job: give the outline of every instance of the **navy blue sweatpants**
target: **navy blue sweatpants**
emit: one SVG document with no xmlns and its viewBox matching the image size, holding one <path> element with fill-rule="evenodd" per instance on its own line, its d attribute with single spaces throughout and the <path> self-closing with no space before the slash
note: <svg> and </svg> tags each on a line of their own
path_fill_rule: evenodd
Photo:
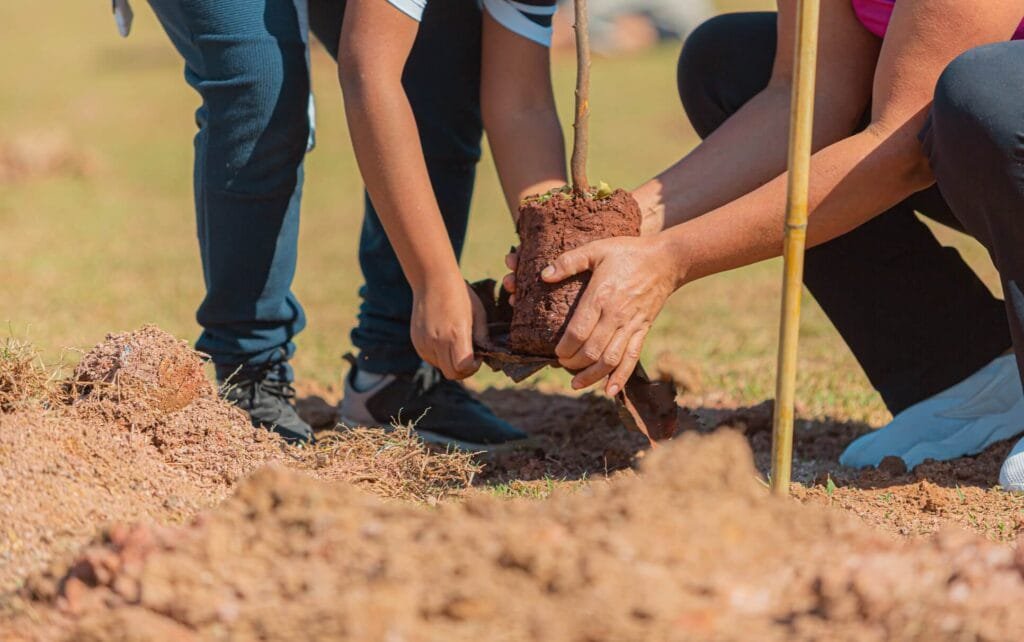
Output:
<svg viewBox="0 0 1024 642">
<path fill-rule="evenodd" d="M 295 271 L 304 157 L 310 133 L 308 31 L 312 31 L 336 58 L 345 0 L 149 0 L 152 7 L 185 62 L 185 79 L 200 95 L 195 143 L 195 205 L 199 242 L 207 293 L 196 314 L 203 331 L 196 348 L 211 355 L 220 373 L 231 373 L 237 366 L 282 362 L 294 352 L 293 338 L 305 327 L 305 314 L 291 287 Z M 433 187 L 457 256 L 462 250 L 482 133 L 479 105 L 480 11 L 474 0 L 449 0 L 428 4 L 403 80 L 416 117 Z M 366 370 L 379 373 L 413 371 L 420 363 L 409 337 L 412 295 L 372 204 L 367 200 L 358 253 L 364 277 L 359 322 L 351 335 Z M 291 371 L 283 367 L 281 376 L 291 378 Z"/>
<path fill-rule="evenodd" d="M 921 137 L 938 183 L 917 194 L 847 234 L 807 251 L 805 283 L 840 333 L 893 413 L 960 382 L 1012 346 L 1024 370 L 1024 133 L 1024 42 L 1008 42 L 968 51 L 952 63 L 939 80 L 930 120 Z M 678 85 L 684 108 L 697 132 L 704 138 L 768 84 L 776 47 L 776 13 L 745 13 L 719 16 L 699 27 L 687 40 L 678 65 Z M 1006 295 L 1005 305 L 990 292 L 954 249 L 943 247 L 914 212 L 974 235 L 989 250 L 1000 273 Z"/>
</svg>

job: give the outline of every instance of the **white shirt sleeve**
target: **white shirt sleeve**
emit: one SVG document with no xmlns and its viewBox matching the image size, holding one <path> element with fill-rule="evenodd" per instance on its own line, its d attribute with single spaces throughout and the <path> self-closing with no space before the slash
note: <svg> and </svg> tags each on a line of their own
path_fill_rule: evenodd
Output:
<svg viewBox="0 0 1024 642">
<path fill-rule="evenodd" d="M 482 0 L 482 5 L 497 22 L 511 31 L 543 46 L 550 47 L 552 35 L 551 20 L 557 9 L 556 4 L 544 5 L 533 5 L 511 0 Z"/>
<path fill-rule="evenodd" d="M 556 10 L 556 5 L 553 0 L 551 4 L 535 5 L 513 0 L 478 0 L 483 8 L 500 24 L 511 31 L 543 46 L 550 47 L 552 32 L 551 20 Z M 421 21 L 427 0 L 387 0 L 391 5 L 415 20 Z M 458 0 L 438 0 L 444 2 L 452 2 Z"/>
<path fill-rule="evenodd" d="M 417 21 L 421 21 L 423 12 L 426 5 L 427 0 L 388 0 L 389 3 L 410 17 Z M 444 0 L 448 2 L 453 0 Z"/>
</svg>

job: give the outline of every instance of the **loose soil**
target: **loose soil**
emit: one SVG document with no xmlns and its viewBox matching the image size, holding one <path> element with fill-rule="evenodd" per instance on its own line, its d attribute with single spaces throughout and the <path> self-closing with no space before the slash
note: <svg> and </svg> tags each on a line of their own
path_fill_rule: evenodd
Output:
<svg viewBox="0 0 1024 642">
<path fill-rule="evenodd" d="M 541 271 L 563 253 L 593 241 L 615 236 L 640 236 L 641 212 L 633 196 L 620 188 L 605 198 L 575 196 L 568 192 L 558 192 L 526 200 L 520 208 L 518 227 L 520 242 L 516 275 L 516 304 L 511 324 L 510 347 L 515 353 L 542 356 L 553 356 L 555 348 L 590 277 L 589 273 L 574 276 L 557 284 L 548 284 L 540 278 Z"/>
<path fill-rule="evenodd" d="M 106 524 L 116 521 L 180 522 L 224 500 L 242 479 L 273 462 L 299 469 L 313 477 L 353 481 L 386 496 L 435 502 L 466 485 L 479 468 L 466 453 L 434 453 L 412 438 L 406 428 L 387 435 L 381 431 L 359 430 L 333 435 L 315 449 L 291 448 L 267 431 L 253 429 L 244 413 L 221 401 L 204 375 L 202 359 L 187 345 L 153 326 L 135 332 L 112 335 L 84 355 L 70 379 L 49 384 L 42 365 L 29 348 L 9 342 L 0 355 L 0 592 L 14 589 L 30 574 L 80 548 Z"/>
<path fill-rule="evenodd" d="M 840 512 L 769 497 L 756 479 L 749 448 L 740 434 L 726 431 L 703 437 L 691 433 L 646 458 L 640 475 L 535 502 L 479 497 L 434 508 L 384 503 L 348 485 L 315 481 L 279 467 L 264 468 L 242 484 L 230 500 L 184 527 L 115 526 L 85 551 L 60 575 L 29 584 L 36 621 L 28 631 L 80 640 L 137 639 L 155 632 L 176 639 L 529 640 L 661 640 L 684 639 L 761 640 L 1014 639 L 1024 628 L 1024 560 L 1010 549 L 965 533 L 949 532 L 924 542 L 900 542 Z"/>
<path fill-rule="evenodd" d="M 998 444 L 976 457 L 944 463 L 928 462 L 909 472 L 893 462 L 869 473 L 844 469 L 836 463 L 843 446 L 870 427 L 822 418 L 797 422 L 794 499 L 772 499 L 764 484 L 770 441 L 771 402 L 745 408 L 702 386 L 699 369 L 669 357 L 659 359 L 651 372 L 684 390 L 678 401 L 698 417 L 683 435 L 652 452 L 643 436 L 622 430 L 613 401 L 592 394 L 572 395 L 542 387 L 482 391 L 484 401 L 532 435 L 528 446 L 478 458 L 426 449 L 406 431 L 321 432 L 323 445 L 302 452 L 251 426 L 197 378 L 198 355 L 154 327 L 111 337 L 87 355 L 66 385 L 12 385 L 0 366 L 0 604 L 0 639 L 108 639 L 599 640 L 1020 639 L 1024 626 L 1024 557 L 1014 546 L 1024 499 L 992 488 L 1009 444 Z M 301 411 L 330 428 L 335 389 L 305 390 Z M 29 352 L 12 350 L 24 370 L 40 373 Z"/>
</svg>

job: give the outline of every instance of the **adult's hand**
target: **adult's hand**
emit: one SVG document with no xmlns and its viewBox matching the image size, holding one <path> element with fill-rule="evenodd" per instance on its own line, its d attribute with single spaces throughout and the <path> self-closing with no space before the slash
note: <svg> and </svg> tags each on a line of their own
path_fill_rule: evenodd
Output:
<svg viewBox="0 0 1024 642">
<path fill-rule="evenodd" d="M 427 362 L 441 370 L 445 377 L 452 380 L 463 379 L 476 373 L 482 363 L 474 356 L 473 339 L 485 339 L 487 333 L 486 316 L 482 303 L 463 281 L 444 282 L 428 284 L 422 292 L 415 292 L 410 332 L 413 344 L 418 354 Z"/>
<path fill-rule="evenodd" d="M 645 338 L 666 300 L 681 284 L 679 257 L 671 256 L 669 247 L 660 236 L 643 237 L 620 237 L 596 241 L 563 254 L 542 272 L 543 281 L 554 283 L 591 270 L 592 276 L 556 349 L 561 366 L 577 373 L 572 382 L 573 387 L 579 389 L 595 384 L 607 376 L 606 393 L 613 396 L 621 390 L 637 365 Z"/>
<path fill-rule="evenodd" d="M 646 202 L 638 198 L 643 215 L 641 230 L 641 237 L 653 236 L 660 232 L 662 221 L 659 214 L 653 206 L 649 206 Z M 505 258 L 505 265 L 511 271 L 502 278 L 502 286 L 512 295 L 510 300 L 514 305 L 516 288 L 515 275 L 518 263 L 517 247 L 513 246 Z"/>
</svg>

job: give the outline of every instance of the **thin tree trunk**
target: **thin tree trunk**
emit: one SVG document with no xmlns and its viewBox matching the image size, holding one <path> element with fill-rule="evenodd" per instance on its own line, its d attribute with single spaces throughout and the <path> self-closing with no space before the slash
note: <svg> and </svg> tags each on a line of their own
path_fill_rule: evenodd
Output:
<svg viewBox="0 0 1024 642">
<path fill-rule="evenodd" d="M 577 59 L 577 74 L 575 96 L 574 142 L 571 160 L 571 176 L 574 192 L 578 195 L 585 195 L 590 189 L 586 174 L 589 137 L 590 54 L 587 0 L 575 0 L 575 27 Z"/>
</svg>

